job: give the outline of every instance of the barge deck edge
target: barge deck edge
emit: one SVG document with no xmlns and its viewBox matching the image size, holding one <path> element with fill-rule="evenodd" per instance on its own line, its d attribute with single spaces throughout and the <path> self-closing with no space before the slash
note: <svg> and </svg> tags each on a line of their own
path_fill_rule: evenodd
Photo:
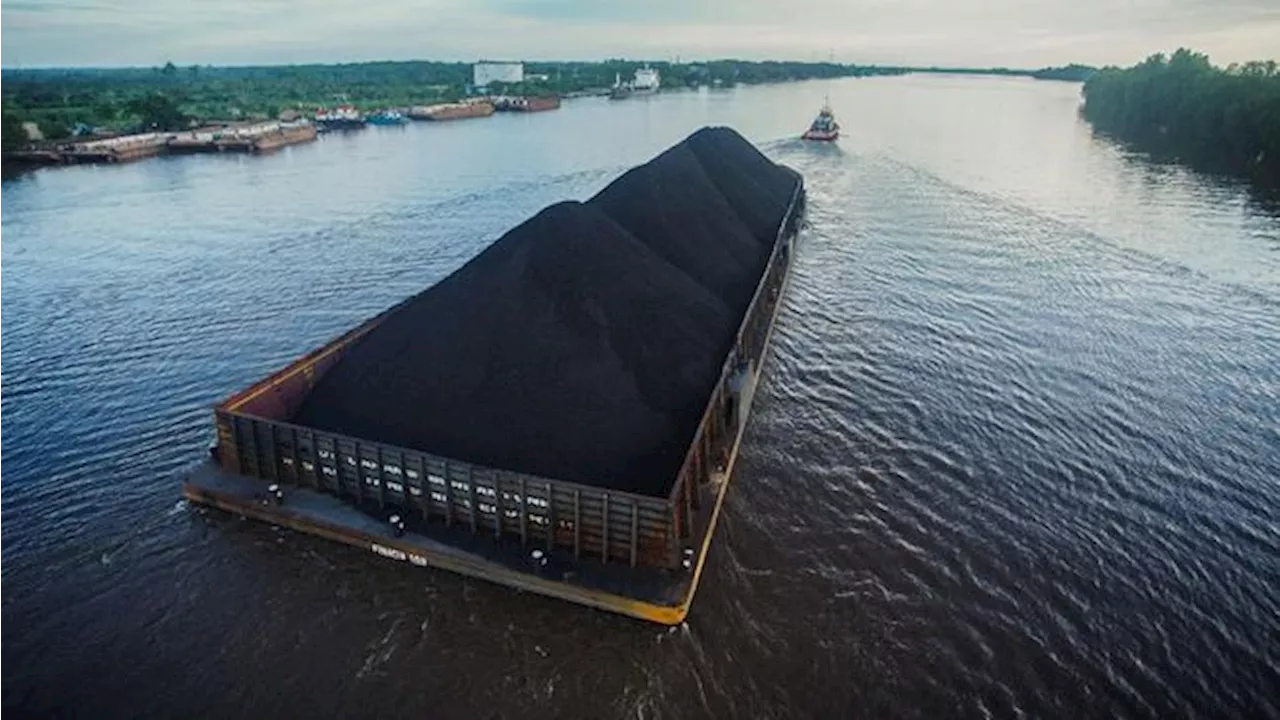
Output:
<svg viewBox="0 0 1280 720">
<path fill-rule="evenodd" d="M 394 536 L 387 525 L 340 501 L 306 489 L 291 489 L 283 505 L 264 504 L 249 483 L 260 482 L 246 479 L 243 488 L 226 481 L 239 479 L 208 465 L 194 471 L 183 483 L 183 496 L 190 502 L 367 550 L 386 558 L 419 566 L 437 568 L 506 586 L 664 625 L 676 625 L 683 621 L 688 609 L 687 601 L 669 605 L 591 586 L 588 581 L 557 579 L 532 571 L 515 569 L 512 562 L 500 562 L 417 533 L 406 532 L 400 537 Z M 678 578 L 680 584 L 689 583 L 689 576 L 685 573 Z M 684 596 L 685 601 L 693 596 L 690 592 Z"/>
</svg>

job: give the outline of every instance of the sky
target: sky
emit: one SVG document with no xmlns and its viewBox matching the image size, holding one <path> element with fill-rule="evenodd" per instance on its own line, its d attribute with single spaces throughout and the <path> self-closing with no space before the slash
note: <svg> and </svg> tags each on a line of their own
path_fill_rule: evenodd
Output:
<svg viewBox="0 0 1280 720">
<path fill-rule="evenodd" d="M 1280 58 L 1280 0 L 807 0 L 798 3 L 775 0 L 5 0 L 0 6 L 0 63 L 5 67 L 159 65 L 164 63 L 228 65 L 423 59 L 472 60 L 479 58 L 538 60 L 623 58 L 685 60 L 718 58 L 824 60 L 870 64 L 1037 67 L 1075 63 L 1129 65 L 1152 53 L 1185 46 L 1207 53 L 1217 64 Z"/>
</svg>

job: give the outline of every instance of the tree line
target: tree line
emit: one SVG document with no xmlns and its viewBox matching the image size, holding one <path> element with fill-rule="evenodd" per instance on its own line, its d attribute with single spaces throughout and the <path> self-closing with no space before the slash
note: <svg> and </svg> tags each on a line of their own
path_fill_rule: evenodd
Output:
<svg viewBox="0 0 1280 720">
<path fill-rule="evenodd" d="M 1206 55 L 1181 48 L 1171 55 L 1157 54 L 1130 68 L 1106 67 L 1090 77 L 1083 87 L 1084 101 L 1081 113 L 1097 130 L 1158 156 L 1177 159 L 1199 169 L 1247 177 L 1262 185 L 1280 187 L 1280 77 L 1275 60 L 1215 67 Z"/>
<path fill-rule="evenodd" d="M 34 123 L 47 140 L 59 141 L 77 133 L 100 129 L 115 132 L 182 129 L 194 121 L 274 118 L 288 108 L 307 113 L 318 107 L 348 102 L 366 110 L 458 100 L 471 92 L 472 64 L 459 62 L 407 61 L 342 64 L 228 67 L 163 65 L 149 68 L 3 70 L 0 86 L 3 105 L 3 149 L 18 149 L 27 142 L 22 123 Z M 491 89 L 498 92 L 533 95 L 565 94 L 607 88 L 618 76 L 628 80 L 636 69 L 648 65 L 660 71 L 663 88 L 733 85 L 927 72 L 1006 75 L 1077 81 L 1085 79 L 1095 69 L 1080 65 L 1032 70 L 1001 68 L 934 68 L 857 65 L 830 62 L 754 61 L 727 59 L 698 62 L 651 62 L 617 59 L 600 62 L 526 62 L 526 82 Z"/>
<path fill-rule="evenodd" d="M 949 75 L 983 75 L 1017 77 L 1025 77 L 1043 80 L 1057 80 L 1075 82 L 1087 80 L 1098 69 L 1091 66 L 1075 63 L 1064 66 L 1034 69 L 999 67 L 942 67 L 934 66 L 909 68 L 909 72 Z"/>
<path fill-rule="evenodd" d="M 273 118 L 286 108 L 307 112 L 319 107 L 348 102 L 367 110 L 458 100 L 471 91 L 472 67 L 469 63 L 409 61 L 344 64 L 231 67 L 165 65 L 149 68 L 4 70 L 0 86 L 3 98 L 5 149 L 12 149 L 26 141 L 20 123 L 33 121 L 48 140 L 68 138 L 77 129 L 101 128 L 114 131 L 169 130 L 187 126 L 192 120 Z M 718 61 L 694 63 L 653 62 L 661 73 L 664 87 L 776 82 L 807 79 L 902 73 L 900 69 L 830 63 Z M 611 86 L 616 74 L 628 79 L 644 63 L 622 60 L 601 62 L 526 63 L 526 75 L 539 79 L 494 89 L 518 94 L 563 94 Z"/>
<path fill-rule="evenodd" d="M 191 119 L 249 119 L 274 117 L 287 108 L 307 111 L 344 102 L 354 102 L 371 107 L 401 106 L 459 98 L 472 70 L 465 63 L 415 62 L 380 62 L 339 65 L 301 65 L 246 67 L 176 66 L 171 63 L 151 68 L 4 70 L 0 84 L 7 125 L 15 120 L 36 123 L 47 139 L 67 138 L 78 126 L 120 131 L 172 129 L 171 125 L 184 125 Z M 6 148 L 11 143 L 6 132 Z"/>
</svg>

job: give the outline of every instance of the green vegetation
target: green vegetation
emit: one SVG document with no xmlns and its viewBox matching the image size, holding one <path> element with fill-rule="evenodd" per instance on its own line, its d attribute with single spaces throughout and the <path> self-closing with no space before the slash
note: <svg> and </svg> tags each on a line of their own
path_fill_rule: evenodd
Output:
<svg viewBox="0 0 1280 720">
<path fill-rule="evenodd" d="M 1083 81 L 1098 70 L 1090 66 L 1075 64 L 1065 66 L 1036 69 L 1024 69 L 1000 67 L 990 68 L 946 67 L 928 67 L 910 68 L 911 72 L 930 74 L 974 75 L 986 75 L 1020 77 L 1026 77 L 1045 80 Z"/>
<path fill-rule="evenodd" d="M 766 83 L 828 78 L 904 74 L 906 70 L 899 68 L 849 65 L 823 62 L 817 63 L 765 61 L 716 60 L 705 62 L 684 63 L 654 62 L 647 64 L 660 72 L 663 88 Z M 574 92 L 611 86 L 618 74 L 625 80 L 631 78 L 635 70 L 646 65 L 642 62 L 622 60 L 610 60 L 598 63 L 575 62 L 563 63 L 526 63 L 526 74 L 548 76 L 550 89 L 557 92 Z"/>
<path fill-rule="evenodd" d="M 189 115 L 183 113 L 175 99 L 161 92 L 155 92 L 130 100 L 125 106 L 126 111 L 138 119 L 138 124 L 143 130 L 174 131 L 189 127 L 192 119 Z"/>
<path fill-rule="evenodd" d="M 1169 56 L 1158 54 L 1129 69 L 1106 67 L 1089 78 L 1084 87 L 1083 115 L 1098 130 L 1155 155 L 1174 158 L 1204 170 L 1247 177 L 1262 185 L 1280 186 L 1280 74 L 1275 61 L 1255 62 L 1223 68 L 1212 66 L 1207 56 L 1183 48 Z"/>
<path fill-rule="evenodd" d="M 470 63 L 412 61 L 347 64 L 238 67 L 176 66 L 171 62 L 154 68 L 7 70 L 2 73 L 5 149 L 12 150 L 26 144 L 20 123 L 34 121 L 48 140 L 58 140 L 95 130 L 128 131 L 180 129 L 195 121 L 272 118 L 288 108 L 308 115 L 318 107 L 350 102 L 365 110 L 457 100 L 472 92 Z M 728 59 L 692 63 L 653 62 L 665 89 L 927 72 L 1005 75 L 1074 80 L 1086 78 L 1094 69 L 1076 65 L 1038 70 L 861 66 L 835 63 L 757 62 Z M 564 94 L 596 90 L 612 85 L 617 75 L 627 80 L 643 62 L 611 59 L 603 62 L 526 62 L 526 75 L 532 79 L 521 84 L 489 88 L 494 92 L 535 95 Z"/>
<path fill-rule="evenodd" d="M 6 111 L 0 117 L 1 122 L 0 129 L 0 146 L 4 151 L 19 150 L 26 142 L 26 134 L 21 121 L 17 115 Z"/>
<path fill-rule="evenodd" d="M 1036 79 L 1080 82 L 1087 81 L 1093 74 L 1097 72 L 1097 68 L 1090 66 L 1078 64 L 1071 64 L 1066 66 L 1045 68 L 1032 72 L 1030 76 Z"/>
<path fill-rule="evenodd" d="M 176 66 L 170 63 L 154 68 L 4 70 L 2 86 L 4 113 L 16 121 L 35 121 L 50 140 L 95 127 L 117 131 L 184 128 L 190 120 L 273 118 L 286 108 L 308 113 L 321 106 L 350 102 L 366 110 L 455 100 L 467 95 L 472 75 L 471 64 L 414 61 L 348 64 L 246 67 Z M 664 87 L 791 81 L 805 79 L 903 73 L 901 69 L 856 66 L 827 63 L 720 61 L 700 63 L 652 63 L 662 73 Z M 606 87 L 612 84 L 617 73 L 628 79 L 641 62 L 617 60 L 601 62 L 526 63 L 526 75 L 547 78 L 493 90 L 525 94 L 562 94 Z"/>
<path fill-rule="evenodd" d="M 462 63 L 386 62 L 343 65 L 306 65 L 263 67 L 166 66 L 153 68 L 5 70 L 1 78 L 4 111 L 37 123 L 48 137 L 52 128 L 74 129 L 79 125 L 118 131 L 185 124 L 185 118 L 214 119 L 247 119 L 272 117 L 288 107 L 309 113 L 319 106 L 349 101 L 364 107 L 400 106 L 460 97 L 471 72 L 470 66 Z"/>
</svg>

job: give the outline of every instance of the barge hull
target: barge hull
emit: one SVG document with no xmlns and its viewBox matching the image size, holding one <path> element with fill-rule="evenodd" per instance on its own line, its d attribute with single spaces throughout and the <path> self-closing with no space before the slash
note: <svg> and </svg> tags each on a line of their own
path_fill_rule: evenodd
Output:
<svg viewBox="0 0 1280 720">
<path fill-rule="evenodd" d="M 364 549 L 382 557 L 422 567 L 437 568 L 510 587 L 656 623 L 672 625 L 681 622 L 687 612 L 686 598 L 692 598 L 688 577 L 672 580 L 652 573 L 649 577 L 628 578 L 629 588 L 617 588 L 619 580 L 611 567 L 589 567 L 575 563 L 572 579 L 565 579 L 563 558 L 556 558 L 548 572 L 525 552 L 494 553 L 462 546 L 455 537 L 449 543 L 411 531 L 397 537 L 388 525 L 331 496 L 304 489 L 291 489 L 281 505 L 266 503 L 260 482 L 223 472 L 211 462 L 196 470 L 183 484 L 183 495 L 191 502 Z"/>
<path fill-rule="evenodd" d="M 532 558 L 528 548 L 512 544 L 499 546 L 484 538 L 478 544 L 461 532 L 439 539 L 440 528 L 433 526 L 428 535 L 412 531 L 397 535 L 390 525 L 335 497 L 308 489 L 289 487 L 282 503 L 269 502 L 262 481 L 224 471 L 212 460 L 189 474 L 182 487 L 187 501 L 367 550 L 382 557 L 419 566 L 443 569 L 490 582 L 658 624 L 676 626 L 685 620 L 699 585 L 745 432 L 752 403 L 746 402 L 723 469 L 712 478 L 713 501 L 705 504 L 692 523 L 689 565 L 676 570 L 626 566 L 585 560 L 558 549 L 544 553 L 545 564 Z M 767 268 L 760 288 L 776 298 L 769 311 L 761 355 L 744 380 L 744 397 L 753 398 L 764 367 L 781 302 L 790 279 L 794 236 L 787 238 L 787 253 L 775 253 L 774 262 L 782 264 L 776 274 Z M 777 283 L 765 285 L 774 276 Z"/>
</svg>

